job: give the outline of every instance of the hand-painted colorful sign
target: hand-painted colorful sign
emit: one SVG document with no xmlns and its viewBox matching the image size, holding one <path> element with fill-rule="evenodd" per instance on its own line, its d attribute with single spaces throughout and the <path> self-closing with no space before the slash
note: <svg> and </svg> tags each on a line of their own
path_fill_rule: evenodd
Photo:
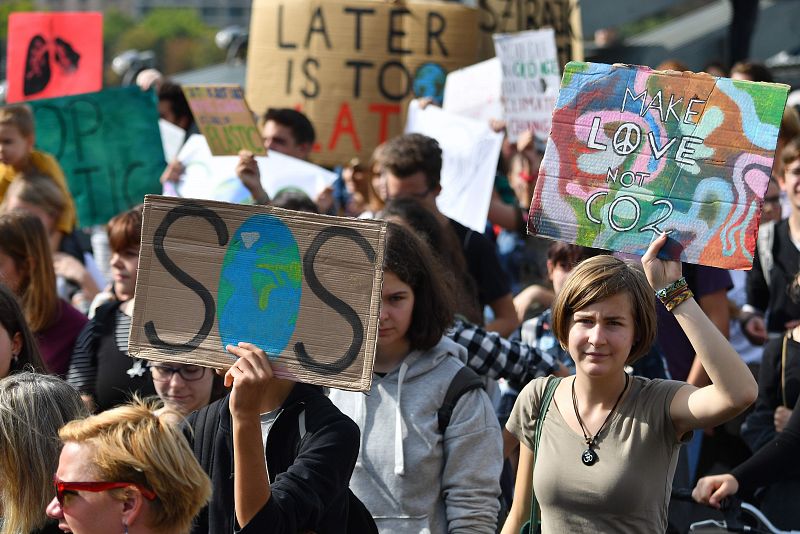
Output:
<svg viewBox="0 0 800 534">
<path fill-rule="evenodd" d="M 214 156 L 237 155 L 240 150 L 247 150 L 255 154 L 264 155 L 266 151 L 252 113 L 245 100 L 242 88 L 237 85 L 184 85 L 182 88 L 200 130 L 206 139 Z"/>
<path fill-rule="evenodd" d="M 516 142 L 519 135 L 526 131 L 531 131 L 536 139 L 543 144 L 549 135 L 552 111 L 559 93 L 560 76 L 554 32 L 552 29 L 526 31 L 512 34 L 494 34 L 494 40 L 496 53 L 502 65 L 502 93 L 507 134 L 511 142 Z"/>
<path fill-rule="evenodd" d="M 317 141 L 311 160 L 328 167 L 344 163 L 356 155 L 366 162 L 377 145 L 402 132 L 406 106 L 413 97 L 431 97 L 441 103 L 446 73 L 478 60 L 478 10 L 453 3 L 418 1 L 400 3 L 372 0 L 253 0 L 248 56 L 247 98 L 254 110 L 261 113 L 268 107 L 296 107 L 309 116 L 316 129 Z"/>
<path fill-rule="evenodd" d="M 159 178 L 165 166 L 164 153 L 159 132 L 156 95 L 152 92 L 144 92 L 135 86 L 120 88 L 114 88 L 99 92 L 30 102 L 35 118 L 37 147 L 53 155 L 59 162 L 63 169 L 76 205 L 81 226 L 104 224 L 116 214 L 142 202 L 145 194 L 159 192 L 161 188 Z"/>
<path fill-rule="evenodd" d="M 146 196 L 139 267 L 129 349 L 132 356 L 157 361 L 189 363 L 227 369 L 236 358 L 225 351 L 225 345 L 249 341 L 268 353 L 275 376 L 343 389 L 369 391 L 378 330 L 386 223 L 379 220 L 349 219 L 297 212 L 262 206 L 247 206 L 210 201 Z"/>
<path fill-rule="evenodd" d="M 102 13 L 55 13 L 33 12 L 29 13 L 12 13 L 9 17 L 7 67 L 8 90 L 7 101 L 14 102 L 99 91 L 102 87 L 103 44 L 102 39 Z"/>
<path fill-rule="evenodd" d="M 657 233 L 668 232 L 671 239 L 665 257 L 730 269 L 751 269 L 763 198 L 770 175 L 778 132 L 789 86 L 717 78 L 704 74 L 653 71 L 649 68 L 570 62 L 565 70 L 545 155 L 541 165 L 529 219 L 528 232 L 582 245 L 642 255 Z"/>
</svg>

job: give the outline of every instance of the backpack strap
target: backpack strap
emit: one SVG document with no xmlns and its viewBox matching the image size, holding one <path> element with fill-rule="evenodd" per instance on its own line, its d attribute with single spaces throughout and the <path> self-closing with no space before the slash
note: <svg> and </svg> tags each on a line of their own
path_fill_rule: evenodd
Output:
<svg viewBox="0 0 800 534">
<path fill-rule="evenodd" d="M 192 445 L 194 454 L 201 466 L 211 478 L 213 467 L 213 452 L 216 433 L 210 429 L 206 432 L 206 427 L 215 424 L 222 407 L 222 402 L 217 402 L 196 413 L 191 428 L 193 435 Z"/>
<path fill-rule="evenodd" d="M 757 249 L 759 256 L 759 261 L 761 269 L 768 288 L 771 283 L 771 271 L 774 264 L 773 251 L 772 251 L 774 240 L 776 222 L 770 222 L 762 225 L 758 228 Z"/>
<path fill-rule="evenodd" d="M 468 248 L 471 241 L 472 235 L 474 231 L 470 229 L 467 229 L 467 231 L 465 234 L 463 241 L 463 248 L 466 249 Z"/>
<path fill-rule="evenodd" d="M 454 409 L 461 396 L 474 389 L 483 388 L 483 382 L 480 376 L 468 367 L 464 366 L 454 376 L 447 390 L 441 407 L 437 412 L 439 432 L 443 434 L 449 424 Z"/>
<path fill-rule="evenodd" d="M 544 421 L 556 389 L 561 380 L 561 377 L 552 376 L 548 378 L 543 394 L 539 412 L 535 425 L 534 442 L 534 469 L 538 453 L 538 449 L 544 423 Z M 533 532 L 541 521 L 539 506 L 533 488 L 533 483 L 531 483 L 531 514 L 529 522 L 529 531 Z"/>
</svg>

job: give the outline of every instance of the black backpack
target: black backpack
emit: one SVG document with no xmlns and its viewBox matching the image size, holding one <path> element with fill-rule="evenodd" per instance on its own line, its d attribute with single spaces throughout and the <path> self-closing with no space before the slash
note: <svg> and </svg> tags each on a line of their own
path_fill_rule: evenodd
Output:
<svg viewBox="0 0 800 534">
<path fill-rule="evenodd" d="M 454 409 L 461 396 L 470 391 L 483 388 L 484 384 L 482 379 L 477 373 L 467 366 L 463 366 L 453 377 L 445 395 L 442 405 L 437 412 L 438 420 L 438 426 L 440 433 L 444 434 L 449 423 Z M 501 493 L 499 498 L 500 504 L 500 508 L 496 532 L 500 532 L 508 512 L 509 507 L 505 496 Z"/>
<path fill-rule="evenodd" d="M 468 392 L 476 389 L 483 388 L 483 379 L 469 367 L 463 366 L 454 376 L 446 392 L 442 405 L 437 412 L 439 432 L 443 434 L 449 423 L 454 409 L 461 396 Z"/>
</svg>

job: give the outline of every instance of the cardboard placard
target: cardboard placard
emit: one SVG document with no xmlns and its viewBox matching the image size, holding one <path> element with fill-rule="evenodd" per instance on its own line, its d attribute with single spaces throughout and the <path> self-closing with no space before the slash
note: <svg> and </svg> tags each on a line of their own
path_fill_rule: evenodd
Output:
<svg viewBox="0 0 800 534">
<path fill-rule="evenodd" d="M 559 93 L 560 77 L 555 40 L 555 32 L 551 29 L 523 31 L 515 34 L 494 34 L 494 41 L 496 54 L 502 65 L 502 96 L 507 134 L 510 142 L 515 143 L 519 135 L 528 130 L 532 131 L 535 139 L 543 143 L 549 135 L 553 108 Z"/>
<path fill-rule="evenodd" d="M 349 390 L 369 391 L 378 330 L 386 223 L 379 220 L 360 220 L 304 213 L 263 206 L 250 206 L 148 195 L 145 200 L 142 240 L 129 347 L 130 355 L 156 361 L 189 363 L 227 369 L 235 359 L 223 347 L 243 341 L 254 343 L 270 355 L 270 362 L 277 377 Z"/>
<path fill-rule="evenodd" d="M 671 239 L 662 256 L 729 269 L 751 269 L 763 198 L 771 172 L 776 141 L 788 90 L 786 85 L 739 81 L 686 72 L 656 71 L 643 67 L 570 62 L 565 69 L 550 136 L 536 186 L 529 219 L 528 232 L 577 244 L 642 255 L 658 233 L 667 230 Z"/>
<path fill-rule="evenodd" d="M 436 197 L 437 206 L 443 214 L 480 233 L 485 232 L 489 206 L 493 189 L 496 171 L 504 134 L 492 131 L 488 123 L 455 115 L 431 105 L 422 110 L 416 101 L 412 101 L 409 108 L 406 132 L 424 134 L 437 140 L 442 148 L 441 193 Z"/>
<path fill-rule="evenodd" d="M 493 58 L 455 71 L 447 75 L 444 91 L 443 109 L 448 112 L 487 123 L 492 119 L 503 120 L 504 112 L 501 96 L 502 84 L 502 67 L 499 59 Z"/>
<path fill-rule="evenodd" d="M 264 155 L 266 151 L 252 112 L 247 105 L 242 88 L 234 83 L 224 85 L 183 85 L 182 88 L 200 131 L 205 137 L 214 156 L 237 155 L 240 150 L 247 150 L 255 154 Z"/>
<path fill-rule="evenodd" d="M 141 202 L 146 194 L 159 192 L 161 188 L 159 178 L 166 164 L 158 124 L 157 100 L 154 91 L 144 92 L 135 86 L 108 89 L 100 92 L 29 102 L 35 117 L 37 147 L 53 155 L 60 163 L 75 201 L 80 225 L 87 226 L 107 223 L 111 217 Z"/>
<path fill-rule="evenodd" d="M 11 103 L 34 99 L 47 98 L 98 91 L 102 88 L 103 47 L 102 32 L 102 14 L 90 12 L 80 13 L 62 13 L 29 12 L 10 14 L 8 25 L 7 71 L 8 85 L 7 101 Z"/>
<path fill-rule="evenodd" d="M 174 186 L 178 196 L 240 203 L 250 200 L 250 193 L 242 184 L 235 171 L 239 157 L 227 156 L 213 156 L 203 135 L 196 134 L 191 136 L 183 146 L 177 158 L 183 164 L 186 170 L 180 181 Z M 294 188 L 302 190 L 311 200 L 315 200 L 322 191 L 333 184 L 337 178 L 336 174 L 321 167 L 302 160 L 270 150 L 269 157 L 256 156 L 256 161 L 259 168 L 263 188 L 272 199 L 284 188 Z"/>
<path fill-rule="evenodd" d="M 495 55 L 491 36 L 496 33 L 506 33 L 547 28 L 552 28 L 555 32 L 556 43 L 558 52 L 559 64 L 562 68 L 568 61 L 580 61 L 584 60 L 581 16 L 578 0 L 480 0 L 479 7 L 481 11 L 480 27 L 483 34 L 481 46 L 481 58 L 488 58 Z"/>
<path fill-rule="evenodd" d="M 404 114 L 408 101 L 414 97 L 430 96 L 441 102 L 446 73 L 474 63 L 478 60 L 478 13 L 476 9 L 452 3 L 413 1 L 398 3 L 370 0 L 253 0 L 248 56 L 247 97 L 254 110 L 260 113 L 269 107 L 289 107 L 301 109 L 313 123 L 318 138 L 311 160 L 326 167 L 341 164 L 356 156 L 366 162 L 377 145 L 402 132 L 405 121 Z"/>
</svg>

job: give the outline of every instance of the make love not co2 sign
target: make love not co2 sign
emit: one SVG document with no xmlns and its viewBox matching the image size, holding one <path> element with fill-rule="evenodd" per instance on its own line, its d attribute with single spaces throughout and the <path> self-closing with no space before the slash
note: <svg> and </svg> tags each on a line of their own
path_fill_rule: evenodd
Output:
<svg viewBox="0 0 800 534">
<path fill-rule="evenodd" d="M 671 237 L 662 255 L 683 261 L 729 269 L 751 269 L 763 198 L 770 176 L 778 133 L 789 86 L 741 81 L 688 72 L 654 71 L 646 67 L 571 62 L 566 66 L 531 207 L 528 232 L 585 246 L 643 255 L 651 241 L 663 230 Z"/>
</svg>

